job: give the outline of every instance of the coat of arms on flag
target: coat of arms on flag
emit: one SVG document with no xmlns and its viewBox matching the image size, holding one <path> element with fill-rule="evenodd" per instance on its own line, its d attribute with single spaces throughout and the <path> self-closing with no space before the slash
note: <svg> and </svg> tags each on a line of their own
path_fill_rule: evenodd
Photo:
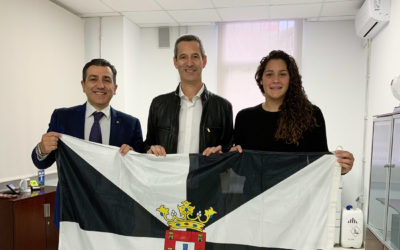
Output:
<svg viewBox="0 0 400 250">
<path fill-rule="evenodd" d="M 187 201 L 183 201 L 181 206 L 178 206 L 180 216 L 173 209 L 169 218 L 169 209 L 164 207 L 162 204 L 157 210 L 160 214 L 167 222 L 169 226 L 170 230 L 167 230 L 165 236 L 165 245 L 164 250 L 177 250 L 183 249 L 188 250 L 192 249 L 201 250 L 205 250 L 205 246 L 206 234 L 202 232 L 204 229 L 206 224 L 213 215 L 217 213 L 212 207 L 205 211 L 205 215 L 206 219 L 202 220 L 202 215 L 201 211 L 198 212 L 196 217 L 193 217 L 195 206 L 190 206 L 191 202 Z M 193 230 L 199 232 L 187 231 L 179 231 L 179 229 L 186 229 Z"/>
<path fill-rule="evenodd" d="M 177 250 L 190 249 L 221 250 L 241 250 L 294 249 L 299 250 L 332 249 L 333 245 L 337 194 L 340 180 L 340 169 L 335 156 L 327 152 L 315 153 L 287 153 L 244 151 L 243 153 L 233 152 L 206 157 L 198 154 L 175 154 L 164 157 L 130 152 L 124 156 L 119 153 L 118 148 L 89 142 L 68 136 L 62 135 L 56 154 L 59 182 L 61 208 L 59 250 L 114 249 L 158 250 L 171 248 Z M 179 231 L 171 227 L 178 224 L 186 226 L 190 225 L 193 230 Z M 169 221 L 174 217 L 172 210 L 178 205 L 179 214 L 174 215 L 184 220 Z M 201 218 L 195 222 L 190 219 Z"/>
</svg>

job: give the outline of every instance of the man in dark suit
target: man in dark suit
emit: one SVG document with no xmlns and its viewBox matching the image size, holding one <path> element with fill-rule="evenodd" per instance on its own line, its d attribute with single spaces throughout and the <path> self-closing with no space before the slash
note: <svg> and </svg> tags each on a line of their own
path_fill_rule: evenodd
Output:
<svg viewBox="0 0 400 250">
<path fill-rule="evenodd" d="M 134 150 L 141 153 L 143 149 L 143 141 L 141 127 L 140 123 L 138 119 L 129 115 L 113 109 L 109 104 L 118 86 L 116 83 L 116 76 L 117 72 L 114 66 L 104 59 L 93 59 L 84 66 L 82 75 L 83 75 L 81 83 L 83 90 L 87 97 L 87 101 L 85 104 L 73 107 L 56 109 L 52 114 L 48 130 L 43 136 L 39 144 L 33 149 L 32 156 L 33 162 L 37 168 L 42 169 L 50 167 L 55 161 L 55 150 L 57 149 L 58 141 L 62 133 L 83 139 L 119 147 L 122 155 L 124 155 L 130 150 Z M 54 221 L 58 229 L 59 221 L 59 197 L 57 188 Z"/>
</svg>

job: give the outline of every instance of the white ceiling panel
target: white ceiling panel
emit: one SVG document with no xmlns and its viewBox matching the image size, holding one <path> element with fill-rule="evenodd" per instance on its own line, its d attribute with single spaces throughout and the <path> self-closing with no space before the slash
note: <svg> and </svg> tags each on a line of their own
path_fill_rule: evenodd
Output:
<svg viewBox="0 0 400 250">
<path fill-rule="evenodd" d="M 156 26 L 169 26 L 167 25 L 176 26 L 178 23 L 173 19 L 172 19 L 170 15 L 163 11 L 151 11 L 149 12 L 123 12 L 124 15 L 129 19 L 136 24 L 140 26 L 146 24 L 148 27 L 151 23 L 152 24 Z M 164 25 L 159 25 L 159 24 L 163 24 Z"/>
<path fill-rule="evenodd" d="M 217 12 L 215 9 L 207 9 L 205 10 L 187 10 L 181 11 L 183 10 L 175 11 L 167 11 L 170 13 L 172 17 L 180 23 L 193 23 L 214 22 L 218 22 L 222 21 Z"/>
<path fill-rule="evenodd" d="M 179 0 L 157 0 L 158 3 L 166 10 L 180 10 L 187 9 L 185 10 L 198 9 L 210 9 L 214 7 L 211 1 L 212 0 L 183 0 L 185 1 Z"/>
<path fill-rule="evenodd" d="M 298 18 L 302 18 L 315 17 L 319 16 L 322 4 L 305 4 L 303 5 L 290 5 L 270 6 L 270 18 L 273 19 L 279 19 Z"/>
<path fill-rule="evenodd" d="M 123 12 L 134 11 L 150 11 L 161 10 L 160 6 L 158 4 L 151 0 L 145 0 L 147 1 L 139 0 L 102 0 L 102 1 L 113 9 L 120 12 L 125 11 Z"/>
<path fill-rule="evenodd" d="M 314 3 L 322 3 L 326 1 L 324 0 L 267 0 L 268 4 L 271 5 L 286 5 L 290 4 L 297 5 L 307 4 Z M 337 1 L 339 0 L 335 0 Z"/>
<path fill-rule="evenodd" d="M 82 17 L 121 15 L 125 15 L 133 22 L 142 27 L 189 25 L 201 25 L 220 22 L 274 19 L 286 19 L 305 18 L 308 20 L 341 20 L 353 19 L 364 0 L 183 0 L 76 0 L 49 0 Z"/>
<path fill-rule="evenodd" d="M 173 23 L 144 23 L 142 24 L 136 24 L 141 28 L 146 28 L 163 27 L 175 27 L 182 26 L 181 24 Z"/>
<path fill-rule="evenodd" d="M 314 21 L 330 21 L 347 20 L 353 20 L 354 18 L 354 16 L 350 15 L 352 16 L 348 16 L 332 17 L 319 17 L 307 18 L 306 20 L 311 22 Z"/>
<path fill-rule="evenodd" d="M 359 2 L 355 1 L 348 1 L 344 2 L 334 2 L 326 3 L 324 4 L 321 12 L 321 16 L 337 16 L 356 15 L 357 12 L 361 6 Z"/>
<path fill-rule="evenodd" d="M 80 14 L 80 17 L 84 18 L 87 17 L 99 17 L 114 16 L 118 16 L 122 15 L 118 12 L 97 12 L 95 13 L 84 13 Z"/>
<path fill-rule="evenodd" d="M 215 22 L 187 22 L 189 23 L 182 22 L 184 23 L 180 23 L 179 26 L 200 26 L 215 25 Z"/>
<path fill-rule="evenodd" d="M 270 17 L 269 12 L 269 7 L 265 6 L 261 6 L 259 7 L 253 7 L 231 8 L 222 8 L 218 9 L 218 11 L 222 19 L 222 21 L 226 22 L 231 21 L 237 21 L 256 20 L 267 19 Z"/>
<path fill-rule="evenodd" d="M 98 0 L 84 0 L 86 1 L 78 0 L 53 0 L 51 1 L 67 9 L 80 16 L 83 13 L 96 13 L 101 12 L 106 13 L 114 11 Z"/>
<path fill-rule="evenodd" d="M 214 2 L 214 7 L 218 8 L 225 7 L 231 7 L 256 6 L 260 6 L 265 5 L 267 4 L 267 0 L 212 0 L 213 4 Z"/>
<path fill-rule="evenodd" d="M 365 0 L 325 0 L 325 2 L 358 2 L 362 4 Z"/>
</svg>

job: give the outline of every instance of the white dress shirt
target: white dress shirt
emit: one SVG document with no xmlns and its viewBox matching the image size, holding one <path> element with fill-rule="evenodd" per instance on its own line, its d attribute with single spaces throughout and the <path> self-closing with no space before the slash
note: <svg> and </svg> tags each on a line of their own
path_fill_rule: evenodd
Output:
<svg viewBox="0 0 400 250">
<path fill-rule="evenodd" d="M 98 111 L 103 112 L 103 116 L 99 121 L 102 137 L 102 144 L 109 144 L 110 136 L 111 122 L 111 118 L 110 107 L 109 105 L 105 108 L 102 110 L 97 110 L 88 102 L 86 104 L 86 109 L 84 127 L 84 138 L 85 140 L 89 140 L 90 132 L 94 121 L 93 112 Z M 42 154 L 40 150 L 39 143 L 36 147 L 37 160 L 42 161 L 47 158 L 48 154 Z"/>
<path fill-rule="evenodd" d="M 102 112 L 103 112 L 104 115 L 99 121 L 100 126 L 101 130 L 102 140 L 102 144 L 109 144 L 110 136 L 111 122 L 110 105 L 109 105 L 105 108 L 101 110 L 97 110 L 88 102 L 87 101 L 86 106 L 85 123 L 84 134 L 84 138 L 85 140 L 89 140 L 90 133 L 94 120 L 93 113 L 97 111 Z"/>
<path fill-rule="evenodd" d="M 188 97 L 184 95 L 180 85 L 179 90 L 179 95 L 181 100 L 181 104 L 179 116 L 179 129 L 178 136 L 177 153 L 201 153 L 199 149 L 200 124 L 202 112 L 202 106 L 201 95 L 204 90 L 204 83 L 201 88 L 197 94 L 192 98 L 191 102 Z"/>
</svg>

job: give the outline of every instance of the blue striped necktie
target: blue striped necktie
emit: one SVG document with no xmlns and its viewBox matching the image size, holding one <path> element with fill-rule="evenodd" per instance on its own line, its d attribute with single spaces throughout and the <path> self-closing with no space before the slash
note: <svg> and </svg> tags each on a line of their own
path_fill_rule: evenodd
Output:
<svg viewBox="0 0 400 250">
<path fill-rule="evenodd" d="M 101 112 L 97 112 L 97 111 L 93 113 L 94 121 L 90 132 L 89 141 L 100 143 L 102 143 L 102 139 L 101 130 L 100 126 L 99 121 L 103 116 L 104 114 Z"/>
</svg>

